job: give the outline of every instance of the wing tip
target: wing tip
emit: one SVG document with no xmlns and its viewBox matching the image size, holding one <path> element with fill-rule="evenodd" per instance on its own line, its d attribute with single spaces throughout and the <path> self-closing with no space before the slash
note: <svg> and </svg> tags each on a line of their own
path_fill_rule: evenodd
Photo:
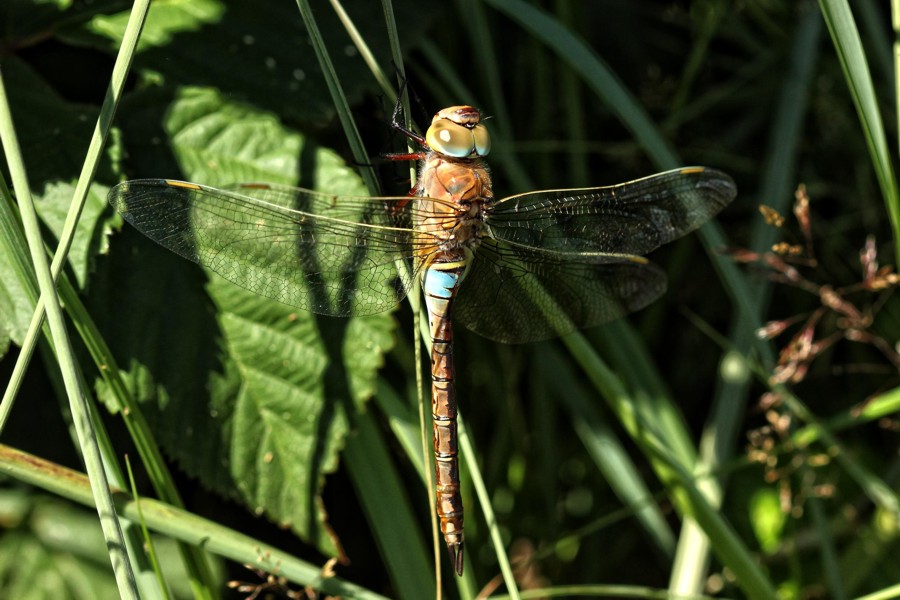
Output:
<svg viewBox="0 0 900 600">
<path fill-rule="evenodd" d="M 683 167 L 677 170 L 678 175 L 701 175 L 696 187 L 716 190 L 721 199 L 719 205 L 720 209 L 729 204 L 737 195 L 737 187 L 733 178 L 727 173 L 717 169 L 701 166 L 691 166 L 687 167 Z"/>
</svg>

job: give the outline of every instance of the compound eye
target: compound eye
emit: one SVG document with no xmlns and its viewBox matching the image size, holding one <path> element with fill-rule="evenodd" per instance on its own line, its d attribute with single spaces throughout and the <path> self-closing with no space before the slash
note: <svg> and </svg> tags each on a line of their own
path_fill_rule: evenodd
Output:
<svg viewBox="0 0 900 600">
<path fill-rule="evenodd" d="M 470 156 L 476 148 L 476 143 L 471 130 L 447 119 L 437 119 L 429 128 L 426 133 L 426 142 L 431 149 L 439 153 L 456 158 L 464 158 Z"/>
<path fill-rule="evenodd" d="M 491 148 L 491 142 L 488 130 L 484 124 L 477 124 L 472 130 L 475 146 L 475 150 L 478 156 L 486 156 L 489 152 Z"/>
</svg>

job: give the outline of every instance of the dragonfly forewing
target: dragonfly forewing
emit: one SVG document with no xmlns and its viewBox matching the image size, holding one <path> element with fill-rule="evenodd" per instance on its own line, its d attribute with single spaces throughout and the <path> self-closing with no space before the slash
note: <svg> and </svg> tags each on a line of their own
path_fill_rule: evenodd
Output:
<svg viewBox="0 0 900 600">
<path fill-rule="evenodd" d="M 494 204 L 486 220 L 493 237 L 526 246 L 564 252 L 602 252 L 618 254 L 643 255 L 696 229 L 727 205 L 736 195 L 735 183 L 727 174 L 711 169 L 692 167 L 674 170 L 613 186 L 577 189 L 536 191 L 504 198 Z"/>
<path fill-rule="evenodd" d="M 402 198 L 374 198 L 334 196 L 297 188 L 249 184 L 225 190 L 169 180 L 134 180 L 117 185 L 110 194 L 110 201 L 129 223 L 159 244 L 253 292 L 301 309 L 332 316 L 366 315 L 390 310 L 409 292 L 418 261 L 416 247 L 435 243 L 426 236 L 414 235 L 410 228 L 408 211 L 391 210 L 391 206 L 407 200 Z"/>
</svg>

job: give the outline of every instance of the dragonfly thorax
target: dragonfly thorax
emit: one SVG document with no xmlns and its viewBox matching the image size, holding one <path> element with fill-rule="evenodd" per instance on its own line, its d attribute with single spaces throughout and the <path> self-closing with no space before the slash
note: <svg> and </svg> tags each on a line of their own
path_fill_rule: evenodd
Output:
<svg viewBox="0 0 900 600">
<path fill-rule="evenodd" d="M 473 159 L 463 160 L 448 158 L 432 151 L 424 160 L 420 171 L 417 192 L 420 197 L 417 208 L 414 212 L 417 230 L 438 238 L 440 250 L 445 251 L 461 248 L 474 248 L 486 234 L 485 213 L 494 202 L 489 173 L 481 160 Z"/>
</svg>

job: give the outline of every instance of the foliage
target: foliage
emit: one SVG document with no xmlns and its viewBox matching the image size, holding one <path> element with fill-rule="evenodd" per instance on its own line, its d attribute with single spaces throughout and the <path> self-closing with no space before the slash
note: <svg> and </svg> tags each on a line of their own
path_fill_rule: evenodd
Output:
<svg viewBox="0 0 900 600">
<path fill-rule="evenodd" d="M 892 292 L 896 277 L 878 266 L 894 262 L 895 158 L 887 149 L 887 133 L 896 136 L 886 10 L 872 2 L 771 3 L 716 0 L 560 3 L 461 0 L 443 5 L 395 1 L 398 37 L 392 40 L 379 3 L 347 2 L 345 8 L 383 71 L 405 70 L 415 94 L 412 115 L 422 125 L 436 108 L 468 102 L 491 114 L 493 186 L 499 196 L 536 189 L 612 184 L 683 164 L 704 164 L 731 173 L 740 195 L 715 223 L 651 257 L 669 273 L 669 294 L 637 316 L 561 340 L 523 346 L 497 345 L 460 330 L 455 347 L 461 410 L 472 445 L 463 474 L 468 561 L 463 579 L 443 579 L 445 593 L 467 597 L 499 585 L 498 564 L 509 551 L 516 575 L 507 593 L 649 595 L 847 596 L 889 591 L 898 584 L 897 423 L 897 350 L 900 310 Z M 168 537 L 195 542 L 181 506 L 217 525 L 207 540 L 225 556 L 272 573 L 273 591 L 310 587 L 345 596 L 425 597 L 434 590 L 427 493 L 419 434 L 413 317 L 406 303 L 395 313 L 343 320 L 321 318 L 254 296 L 157 247 L 121 223 L 104 199 L 117 180 L 162 176 L 218 186 L 243 181 L 282 183 L 337 193 L 366 193 L 339 119 L 351 117 L 372 155 L 400 149 L 388 126 L 393 100 L 386 97 L 329 4 L 315 1 L 312 13 L 352 112 L 333 99 L 297 7 L 289 2 L 159 0 L 149 14 L 108 143 L 90 188 L 60 288 L 79 341 L 74 345 L 94 399 L 104 404 L 113 462 L 139 454 L 138 491 L 173 505 Z M 1 67 L 47 244 L 55 248 L 95 120 L 111 115 L 102 106 L 111 60 L 130 33 L 125 2 L 9 0 L 0 7 Z M 30 591 L 34 597 L 94 597 L 115 593 L 95 554 L 59 551 L 24 515 L 80 524 L 85 514 L 11 481 L 4 488 L 11 518 L 0 540 L 0 597 L 19 593 L 22 580 L 4 576 L 19 555 L 31 579 L 76 572 L 72 586 Z M 22 386 L 3 442 L 73 468 L 82 468 L 73 446 L 53 348 L 45 343 Z M 9 379 L 38 294 L 17 220 L 1 212 L 0 371 Z M 163 563 L 165 581 L 187 578 L 194 596 L 215 597 L 226 584 L 182 548 L 186 576 Z M 810 202 L 799 228 L 772 228 L 757 211 L 762 203 L 785 215 L 802 181 Z M 791 256 L 769 253 L 775 242 L 815 248 L 815 260 L 791 286 Z M 405 172 L 380 168 L 384 194 L 406 194 Z M 267 579 L 233 563 L 230 579 Z M 84 547 L 105 552 L 97 532 L 83 535 Z M 87 501 L 64 483 L 52 492 L 78 502 Z M 164 510 L 157 506 L 142 519 L 159 528 Z M 333 556 L 335 580 L 314 575 Z M 400 41 L 404 65 L 392 57 L 389 42 Z M 55 480 L 53 470 L 34 460 L 32 470 Z M 18 478 L 51 489 L 37 474 Z M 474 492 L 483 479 L 490 504 Z M 139 580 L 148 569 L 133 555 Z M 153 459 L 158 444 L 171 462 Z M 754 334 L 768 320 L 767 340 Z M 769 269 L 736 264 L 757 260 Z"/>
</svg>

